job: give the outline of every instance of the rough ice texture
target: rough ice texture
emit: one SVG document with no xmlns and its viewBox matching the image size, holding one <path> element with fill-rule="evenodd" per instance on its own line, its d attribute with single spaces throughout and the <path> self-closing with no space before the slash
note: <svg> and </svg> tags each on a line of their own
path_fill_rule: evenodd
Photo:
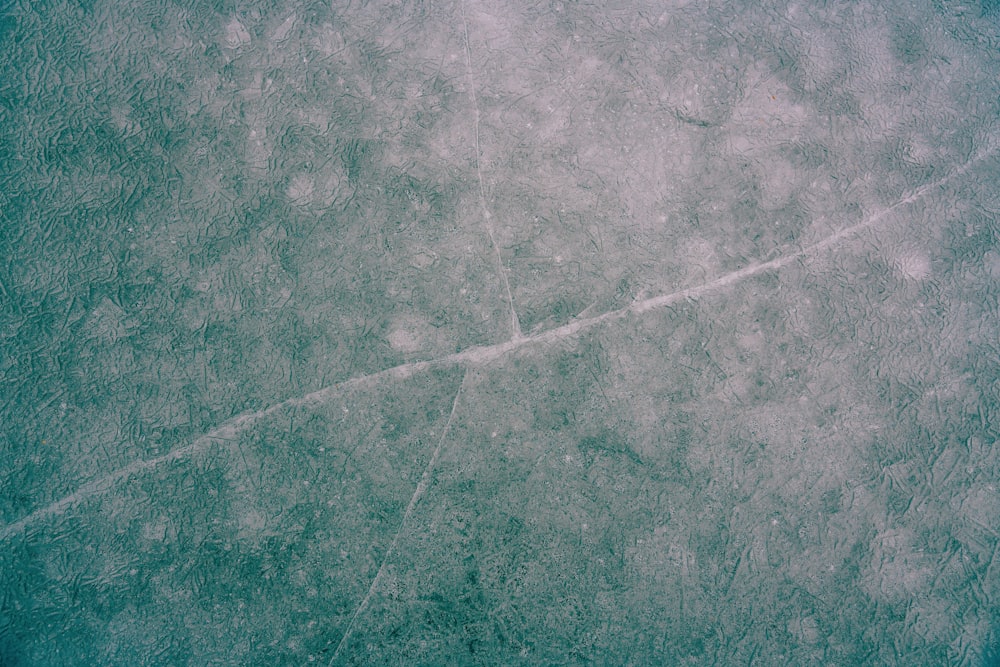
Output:
<svg viewBox="0 0 1000 667">
<path fill-rule="evenodd" d="M 766 9 L 715 2 L 491 3 L 119 3 L 14 2 L 0 20 L 0 664 L 992 664 L 1000 638 L 1000 434 L 1000 54 L 995 5 L 768 3 Z"/>
</svg>

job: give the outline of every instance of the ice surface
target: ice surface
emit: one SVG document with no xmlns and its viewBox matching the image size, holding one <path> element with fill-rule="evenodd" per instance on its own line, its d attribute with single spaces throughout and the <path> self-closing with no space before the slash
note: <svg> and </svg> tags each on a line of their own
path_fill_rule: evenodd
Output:
<svg viewBox="0 0 1000 667">
<path fill-rule="evenodd" d="M 0 18 L 0 381 L 0 665 L 172 664 L 994 664 L 1000 644 L 1000 301 L 1000 35 L 994 3 L 769 3 L 766 8 L 720 3 L 312 3 L 230 4 L 69 2 L 11 3 Z"/>
</svg>

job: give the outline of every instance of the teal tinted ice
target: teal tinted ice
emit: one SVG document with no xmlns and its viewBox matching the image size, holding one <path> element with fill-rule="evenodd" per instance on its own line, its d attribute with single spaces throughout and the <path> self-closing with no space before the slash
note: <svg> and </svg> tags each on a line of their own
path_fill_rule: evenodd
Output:
<svg viewBox="0 0 1000 667">
<path fill-rule="evenodd" d="M 994 2 L 880 3 L 564 2 L 149 2 L 23 1 L 3 4 L 0 22 L 0 665 L 991 665 L 1000 655 L 1000 15 Z"/>
</svg>

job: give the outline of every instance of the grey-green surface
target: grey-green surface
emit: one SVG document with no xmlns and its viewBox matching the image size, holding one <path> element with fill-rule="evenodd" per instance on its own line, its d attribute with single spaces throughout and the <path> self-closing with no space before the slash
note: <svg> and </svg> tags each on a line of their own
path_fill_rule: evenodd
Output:
<svg viewBox="0 0 1000 667">
<path fill-rule="evenodd" d="M 1000 639 L 1000 14 L 995 2 L 860 3 L 578 2 L 139 2 L 23 0 L 2 5 L 0 33 L 0 665 L 597 664 L 992 665 Z"/>
</svg>

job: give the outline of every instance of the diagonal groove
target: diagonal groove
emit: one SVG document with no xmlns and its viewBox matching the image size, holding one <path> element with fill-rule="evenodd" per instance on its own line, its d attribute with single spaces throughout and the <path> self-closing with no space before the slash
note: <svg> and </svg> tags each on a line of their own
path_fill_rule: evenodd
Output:
<svg viewBox="0 0 1000 667">
<path fill-rule="evenodd" d="M 348 388 L 371 385 L 388 378 L 403 379 L 430 368 L 460 365 L 479 365 L 489 363 L 521 348 L 558 342 L 602 324 L 655 310 L 686 299 L 695 298 L 731 286 L 758 274 L 778 270 L 796 261 L 815 255 L 876 224 L 893 211 L 922 199 L 931 191 L 946 184 L 969 171 L 974 165 L 996 153 L 996 148 L 987 142 L 987 146 L 964 163 L 938 180 L 921 186 L 895 203 L 855 224 L 837 231 L 815 243 L 767 262 L 755 263 L 696 286 L 634 302 L 628 306 L 588 318 L 576 320 L 565 325 L 529 336 L 516 336 L 505 342 L 488 346 L 473 347 L 444 357 L 404 364 L 339 382 L 302 396 L 291 398 L 259 411 L 245 413 L 232 418 L 185 446 L 156 458 L 138 461 L 82 486 L 75 492 L 14 522 L 0 528 L 0 540 L 8 539 L 25 531 L 28 527 L 49 517 L 59 515 L 86 498 L 109 491 L 122 481 L 163 464 L 197 454 L 214 442 L 232 440 L 237 434 L 261 420 L 284 409 L 322 405 Z"/>
<path fill-rule="evenodd" d="M 444 443 L 449 434 L 457 409 L 462 390 L 470 372 L 466 370 L 455 396 L 449 416 L 437 445 L 408 504 L 398 529 L 388 547 L 377 572 L 370 585 L 366 594 L 357 607 L 330 661 L 330 665 L 334 664 L 352 634 L 358 618 L 364 613 L 385 572 L 389 562 L 417 504 L 429 485 L 438 458 Z"/>
</svg>

